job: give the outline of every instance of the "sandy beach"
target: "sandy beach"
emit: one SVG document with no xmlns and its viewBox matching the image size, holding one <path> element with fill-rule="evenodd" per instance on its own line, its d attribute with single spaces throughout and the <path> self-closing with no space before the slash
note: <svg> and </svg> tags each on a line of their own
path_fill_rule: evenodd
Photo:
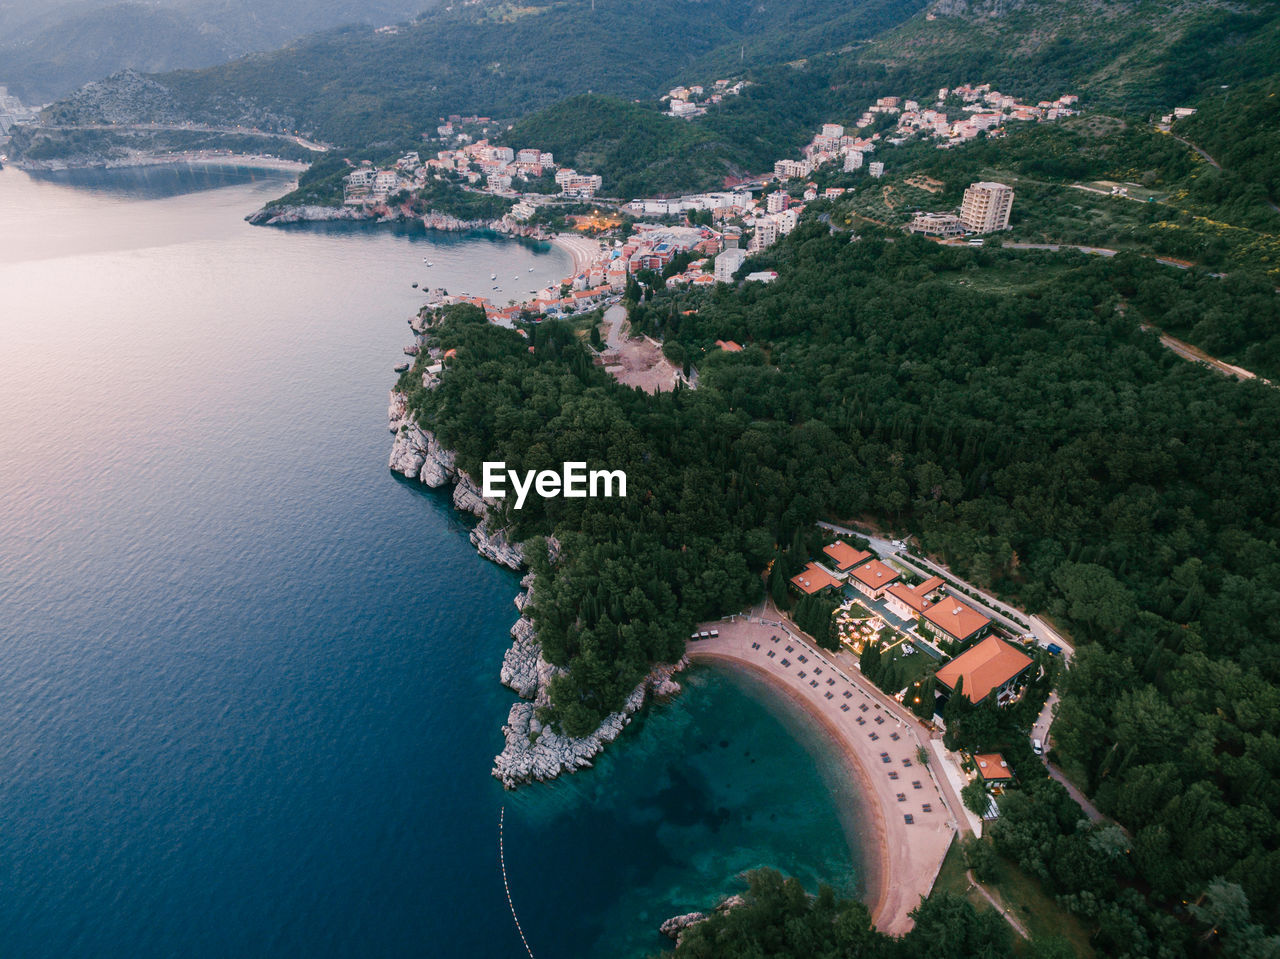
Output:
<svg viewBox="0 0 1280 959">
<path fill-rule="evenodd" d="M 572 259 L 573 264 L 570 276 L 576 275 L 581 272 L 595 260 L 601 249 L 599 241 L 581 235 L 565 234 L 557 234 L 550 242 L 569 253 Z"/>
<path fill-rule="evenodd" d="M 857 672 L 836 664 L 826 653 L 799 639 L 795 629 L 774 620 L 741 617 L 700 627 L 717 629 L 720 636 L 688 643 L 690 659 L 745 668 L 800 705 L 837 743 L 866 800 L 864 822 L 874 823 L 875 841 L 865 845 L 879 853 L 866 861 L 868 903 L 876 928 L 893 935 L 901 935 L 913 926 L 909 914 L 929 892 L 958 825 L 930 769 L 920 763 L 916 753 L 926 740 L 920 727 Z"/>
</svg>

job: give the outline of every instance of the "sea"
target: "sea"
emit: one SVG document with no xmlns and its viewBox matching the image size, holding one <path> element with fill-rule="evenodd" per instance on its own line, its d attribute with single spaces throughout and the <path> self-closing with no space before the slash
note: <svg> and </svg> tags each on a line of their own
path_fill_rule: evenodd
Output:
<svg viewBox="0 0 1280 959">
<path fill-rule="evenodd" d="M 449 499 L 388 472 L 387 396 L 425 286 L 481 293 L 539 287 L 568 273 L 569 257 L 554 248 L 485 235 L 443 235 L 387 226 L 250 227 L 242 218 L 291 186 L 280 172 L 172 167 L 35 176 L 8 167 L 0 172 L 0 957 L 469 957 L 473 959 L 638 959 L 670 948 L 658 924 L 744 889 L 746 871 L 766 865 L 851 896 L 863 893 L 863 836 L 855 790 L 822 731 L 754 679 L 705 665 L 688 671 L 682 696 L 646 711 L 588 772 L 507 793 L 489 773 L 513 696 L 497 679 L 515 609 L 517 576 L 478 557 Z M 499 863 L 501 814 L 509 897 Z"/>
</svg>

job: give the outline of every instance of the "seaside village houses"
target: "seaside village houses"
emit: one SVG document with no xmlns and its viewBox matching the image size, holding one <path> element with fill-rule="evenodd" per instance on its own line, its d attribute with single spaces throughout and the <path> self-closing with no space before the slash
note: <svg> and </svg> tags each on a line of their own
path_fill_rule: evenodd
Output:
<svg viewBox="0 0 1280 959">
<path fill-rule="evenodd" d="M 839 540 L 824 547 L 822 561 L 811 561 L 789 581 L 796 592 L 805 597 L 824 592 L 845 597 L 844 610 L 859 604 L 871 615 L 854 641 L 841 637 L 858 652 L 870 634 L 891 645 L 922 646 L 941 663 L 936 672 L 940 708 L 959 686 L 964 696 L 975 703 L 992 694 L 999 706 L 1016 701 L 1027 681 L 1034 660 L 1014 644 L 993 633 L 993 622 L 986 615 L 948 592 L 944 580 L 932 575 L 911 586 L 899 572 L 869 552 Z"/>
</svg>

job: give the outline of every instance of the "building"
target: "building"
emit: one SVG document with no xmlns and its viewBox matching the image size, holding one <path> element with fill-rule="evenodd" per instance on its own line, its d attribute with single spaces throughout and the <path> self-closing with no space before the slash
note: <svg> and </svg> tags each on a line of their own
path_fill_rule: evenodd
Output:
<svg viewBox="0 0 1280 959">
<path fill-rule="evenodd" d="M 806 595 L 813 595 L 825 589 L 838 587 L 841 583 L 829 570 L 815 562 L 810 562 L 802 572 L 791 578 L 790 583 L 798 590 Z"/>
<path fill-rule="evenodd" d="M 565 196 L 576 196 L 586 198 L 592 197 L 602 187 L 602 178 L 598 175 L 583 175 L 574 170 L 566 168 L 558 171 L 555 175 L 555 181 Z"/>
<path fill-rule="evenodd" d="M 781 179 L 803 178 L 809 176 L 813 169 L 811 162 L 807 160 L 794 161 L 785 159 L 776 161 L 774 169 L 775 175 Z"/>
<path fill-rule="evenodd" d="M 832 138 L 837 140 L 844 136 L 844 127 L 839 124 L 828 123 L 822 126 L 821 135 L 825 137 Z"/>
<path fill-rule="evenodd" d="M 952 597 L 946 597 L 923 610 L 923 616 L 929 627 L 939 638 L 962 644 L 980 638 L 990 626 L 991 622 L 988 618 L 967 605 Z"/>
<path fill-rule="evenodd" d="M 844 154 L 843 172 L 854 172 L 862 167 L 864 160 L 864 156 L 862 152 L 857 150 L 850 150 Z"/>
<path fill-rule="evenodd" d="M 905 621 L 911 621 L 922 615 L 943 583 L 939 577 L 931 577 L 915 587 L 911 587 L 901 582 L 895 583 L 887 589 L 884 597 L 887 609 L 898 618 Z"/>
<path fill-rule="evenodd" d="M 746 258 L 746 252 L 735 247 L 724 250 L 716 256 L 714 264 L 714 277 L 717 282 L 729 283 L 733 282 L 733 276 L 742 265 Z"/>
<path fill-rule="evenodd" d="M 938 670 L 935 677 L 944 694 L 949 696 L 962 681 L 962 694 L 972 702 L 980 702 L 992 692 L 996 693 L 998 703 L 1002 705 L 1012 700 L 1020 680 L 1033 664 L 1033 660 L 1024 653 L 996 637 L 990 637 L 951 660 Z"/>
<path fill-rule="evenodd" d="M 899 575 L 877 558 L 853 569 L 850 575 L 850 584 L 856 589 L 872 599 L 879 599 L 890 585 L 899 580 Z"/>
<path fill-rule="evenodd" d="M 375 181 L 376 173 L 372 168 L 361 168 L 344 177 L 344 204 L 362 204 L 370 195 Z"/>
<path fill-rule="evenodd" d="M 787 209 L 790 197 L 785 191 L 780 190 L 773 193 L 769 194 L 766 200 L 766 210 L 770 213 L 780 213 Z"/>
<path fill-rule="evenodd" d="M 868 171 L 871 177 L 876 178 L 882 177 L 884 173 L 884 162 L 875 161 L 868 164 Z"/>
<path fill-rule="evenodd" d="M 981 234 L 1009 229 L 1010 214 L 1014 195 L 1012 188 L 1004 184 L 992 182 L 977 182 L 966 188 L 960 214 L 960 219 L 968 230 Z"/>
<path fill-rule="evenodd" d="M 831 560 L 836 570 L 841 573 L 847 573 L 857 566 L 873 558 L 873 554 L 867 551 L 860 550 L 841 540 L 837 541 L 824 547 L 824 552 Z"/>
<path fill-rule="evenodd" d="M 1007 786 L 1014 781 L 1014 773 L 1001 753 L 992 754 L 976 754 L 972 756 L 977 774 L 992 793 L 996 795 L 1002 794 Z"/>
<path fill-rule="evenodd" d="M 755 251 L 766 249 L 776 243 L 778 238 L 778 222 L 763 216 L 754 220 L 754 232 L 748 249 Z"/>
<path fill-rule="evenodd" d="M 944 237 L 959 236 L 965 232 L 965 225 L 959 217 L 953 214 L 931 213 L 922 212 L 916 214 L 908 226 L 908 231 L 927 235 Z"/>
<path fill-rule="evenodd" d="M 769 283 L 774 282 L 777 278 L 779 274 L 775 271 L 759 271 L 745 275 L 744 282 L 754 282 Z"/>
</svg>

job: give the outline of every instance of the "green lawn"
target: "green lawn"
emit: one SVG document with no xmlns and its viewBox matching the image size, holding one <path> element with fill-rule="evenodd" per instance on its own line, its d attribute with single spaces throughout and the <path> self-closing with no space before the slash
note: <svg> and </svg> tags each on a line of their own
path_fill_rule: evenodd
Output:
<svg viewBox="0 0 1280 959">
<path fill-rule="evenodd" d="M 1089 932 L 1077 917 L 1065 911 L 1044 890 L 1039 881 L 1027 875 L 1002 857 L 996 857 L 995 878 L 985 884 L 1022 923 L 1035 938 L 1064 937 L 1082 959 L 1092 959 L 1095 954 L 1089 943 Z M 971 886 L 966 875 L 966 863 L 958 842 L 954 842 L 945 858 L 934 886 L 934 892 L 947 892 L 964 897 L 980 911 L 989 911 L 993 908 L 987 899 Z M 1019 938 L 1019 943 L 1024 947 L 1026 942 Z"/>
</svg>

